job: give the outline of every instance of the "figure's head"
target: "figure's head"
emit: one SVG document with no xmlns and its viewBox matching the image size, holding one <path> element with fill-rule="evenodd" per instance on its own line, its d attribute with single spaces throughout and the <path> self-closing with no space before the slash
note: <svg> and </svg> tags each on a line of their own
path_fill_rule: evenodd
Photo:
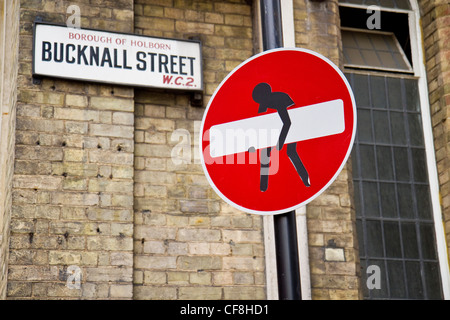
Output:
<svg viewBox="0 0 450 320">
<path fill-rule="evenodd" d="M 266 83 L 259 83 L 259 84 L 255 86 L 253 90 L 252 97 L 255 102 L 260 103 L 260 104 L 264 102 L 270 94 L 272 91 L 270 85 Z"/>
</svg>

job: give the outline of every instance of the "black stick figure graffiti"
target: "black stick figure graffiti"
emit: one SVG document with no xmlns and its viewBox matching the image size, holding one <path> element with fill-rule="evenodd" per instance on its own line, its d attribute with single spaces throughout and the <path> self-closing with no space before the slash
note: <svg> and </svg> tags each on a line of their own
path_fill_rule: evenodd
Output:
<svg viewBox="0 0 450 320">
<path fill-rule="evenodd" d="M 291 125 L 291 121 L 288 113 L 287 108 L 295 104 L 288 94 L 281 92 L 273 92 L 269 84 L 265 83 L 260 83 L 253 88 L 252 99 L 259 104 L 258 113 L 266 112 L 268 108 L 275 109 L 278 113 L 283 123 L 276 147 L 278 151 L 282 149 Z M 286 150 L 288 157 L 295 168 L 304 185 L 308 187 L 310 186 L 310 181 L 308 173 L 303 164 L 297 152 L 297 143 L 298 142 L 287 144 Z M 268 187 L 268 183 L 270 163 L 270 158 L 273 147 L 260 150 L 261 159 L 260 180 L 260 190 L 264 192 Z"/>
</svg>

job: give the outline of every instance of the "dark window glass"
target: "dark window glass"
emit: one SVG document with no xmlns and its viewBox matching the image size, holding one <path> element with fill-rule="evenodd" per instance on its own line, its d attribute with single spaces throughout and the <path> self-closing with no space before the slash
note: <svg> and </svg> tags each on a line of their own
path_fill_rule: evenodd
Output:
<svg viewBox="0 0 450 320">
<path fill-rule="evenodd" d="M 420 262 L 414 261 L 406 261 L 405 264 L 406 270 L 406 274 L 408 289 L 408 294 L 411 299 L 424 299 L 424 291 L 422 281 L 421 269 Z"/>
<path fill-rule="evenodd" d="M 362 106 L 357 103 L 358 117 L 358 131 L 352 156 L 358 240 L 360 244 L 360 257 L 363 271 L 375 264 L 380 267 L 381 277 L 381 289 L 373 289 L 364 288 L 364 296 L 368 299 L 442 299 L 442 294 L 429 187 L 426 158 L 416 80 L 396 78 L 386 76 L 354 74 L 349 73 L 347 76 L 352 87 L 358 85 L 358 90 L 354 92 L 357 101 L 363 101 Z M 363 273 L 363 280 L 367 281 L 369 274 Z"/>
<path fill-rule="evenodd" d="M 395 183 L 380 183 L 380 196 L 381 208 L 382 216 L 386 218 L 397 218 L 398 216 L 396 190 Z"/>
<path fill-rule="evenodd" d="M 390 297 L 396 299 L 402 299 L 406 298 L 405 270 L 402 261 L 389 260 L 387 262 L 387 267 L 389 279 Z"/>
<path fill-rule="evenodd" d="M 391 147 L 387 146 L 376 146 L 377 158 L 377 167 L 379 168 L 378 172 L 378 176 L 379 180 L 386 180 L 393 181 L 394 179 L 394 169 L 392 161 L 393 154 L 392 153 Z"/>
<path fill-rule="evenodd" d="M 377 220 L 374 221 L 369 219 L 366 223 L 366 230 L 367 236 L 366 247 L 368 251 L 372 257 L 383 257 L 384 255 L 383 249 L 381 223 Z"/>
<path fill-rule="evenodd" d="M 415 259 L 419 259 L 420 257 L 419 253 L 418 240 L 416 228 L 417 228 L 416 224 L 411 222 L 404 222 L 401 226 L 402 237 L 404 250 L 404 254 L 405 258 Z"/>
<path fill-rule="evenodd" d="M 375 142 L 380 143 L 390 143 L 390 138 L 389 121 L 388 112 L 386 111 L 381 111 L 375 110 L 377 111 L 373 111 L 373 124 L 375 136 Z"/>
<path fill-rule="evenodd" d="M 391 127 L 392 133 L 393 143 L 397 145 L 404 145 L 407 143 L 407 139 L 405 129 L 406 131 L 404 120 L 404 114 L 400 112 L 391 112 L 390 115 Z"/>
<path fill-rule="evenodd" d="M 373 141 L 372 128 L 371 123 L 372 123 L 370 110 L 367 110 L 361 109 L 357 111 L 357 124 L 359 129 L 357 134 L 360 141 L 365 142 L 371 142 Z M 366 124 L 371 124 L 369 125 Z"/>
</svg>

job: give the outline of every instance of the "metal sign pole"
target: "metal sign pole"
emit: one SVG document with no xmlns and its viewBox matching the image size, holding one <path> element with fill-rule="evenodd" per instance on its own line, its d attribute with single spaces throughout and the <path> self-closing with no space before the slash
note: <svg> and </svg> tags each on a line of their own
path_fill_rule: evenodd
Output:
<svg viewBox="0 0 450 320">
<path fill-rule="evenodd" d="M 275 240 L 277 264 L 279 300 L 301 300 L 300 277 L 298 251 L 296 221 L 296 215 L 294 211 L 284 213 L 275 215 L 274 220 Z M 263 42 L 263 51 L 282 47 L 283 43 L 280 0 L 260 0 L 261 22 Z"/>
</svg>

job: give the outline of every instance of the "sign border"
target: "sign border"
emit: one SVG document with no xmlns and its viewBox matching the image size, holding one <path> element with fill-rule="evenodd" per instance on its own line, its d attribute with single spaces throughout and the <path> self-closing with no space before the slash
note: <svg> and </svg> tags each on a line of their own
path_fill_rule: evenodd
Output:
<svg viewBox="0 0 450 320">
<path fill-rule="evenodd" d="M 200 128 L 199 141 L 199 148 L 201 164 L 206 177 L 210 185 L 219 196 L 223 200 L 235 208 L 250 214 L 269 215 L 273 215 L 285 213 L 299 208 L 309 203 L 322 194 L 336 179 L 347 162 L 353 147 L 356 134 L 357 120 L 357 112 L 355 100 L 353 92 L 349 83 L 342 71 L 329 59 L 322 55 L 314 51 L 308 49 L 295 47 L 291 48 L 287 47 L 277 48 L 264 51 L 252 56 L 244 61 L 232 70 L 221 82 L 211 97 L 206 108 L 205 109 Z M 203 156 L 203 132 L 205 120 L 209 109 L 216 95 L 231 76 L 244 65 L 264 55 L 273 53 L 279 51 L 296 51 L 311 54 L 321 59 L 332 67 L 340 76 L 347 88 L 352 102 L 353 114 L 353 130 L 349 148 L 340 166 L 336 172 L 326 185 L 310 198 L 298 204 L 288 208 L 280 210 L 264 211 L 250 209 L 243 207 L 227 198 L 217 187 L 209 175 Z"/>
<path fill-rule="evenodd" d="M 90 82 L 90 83 L 105 84 L 133 87 L 154 89 L 161 90 L 165 90 L 183 92 L 200 92 L 204 91 L 203 61 L 202 48 L 202 41 L 199 39 L 182 39 L 165 37 L 147 36 L 138 34 L 122 32 L 116 32 L 108 30 L 89 28 L 81 28 L 79 29 L 68 26 L 64 24 L 43 21 L 38 18 L 37 17 L 33 23 L 33 32 L 32 55 L 32 78 L 41 78 L 45 77 L 49 78 L 62 79 Z M 127 83 L 95 80 L 71 77 L 56 76 L 36 73 L 35 70 L 35 50 L 36 28 L 37 24 L 48 25 L 58 27 L 62 27 L 71 29 L 80 30 L 94 31 L 120 35 L 134 36 L 149 39 L 158 39 L 176 41 L 195 43 L 199 44 L 200 64 L 200 88 L 186 89 L 188 88 L 170 88 L 146 85 L 134 84 Z"/>
</svg>

